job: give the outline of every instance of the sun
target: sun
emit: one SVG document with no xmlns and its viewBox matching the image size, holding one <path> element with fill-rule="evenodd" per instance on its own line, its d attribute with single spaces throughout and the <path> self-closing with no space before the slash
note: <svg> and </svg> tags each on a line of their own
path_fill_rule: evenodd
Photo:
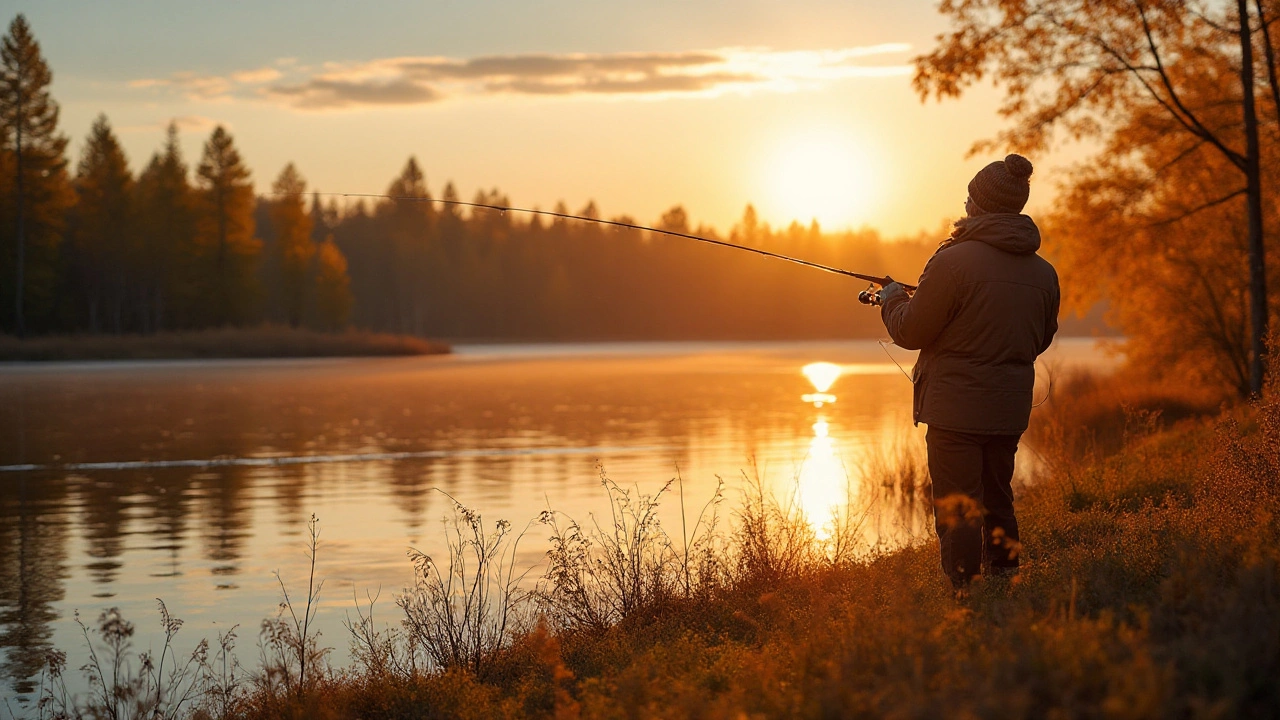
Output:
<svg viewBox="0 0 1280 720">
<path fill-rule="evenodd" d="M 870 154 L 854 135 L 836 130 L 812 130 L 793 134 L 780 143 L 766 166 L 770 214 L 782 223 L 797 220 L 803 223 L 816 219 L 822 226 L 832 229 L 865 224 L 879 194 L 872 169 Z"/>
</svg>

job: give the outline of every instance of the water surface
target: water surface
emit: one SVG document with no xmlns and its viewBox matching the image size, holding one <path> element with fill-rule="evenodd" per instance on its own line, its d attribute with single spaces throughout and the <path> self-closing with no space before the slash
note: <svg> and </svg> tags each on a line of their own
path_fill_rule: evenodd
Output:
<svg viewBox="0 0 1280 720">
<path fill-rule="evenodd" d="M 618 483 L 652 493 L 678 473 L 690 512 L 709 500 L 720 477 L 729 483 L 725 511 L 733 509 L 746 472 L 805 515 L 820 535 L 837 507 L 868 508 L 864 542 L 894 546 L 926 536 L 926 508 L 920 497 L 891 493 L 869 476 L 877 456 L 918 450 L 924 431 L 910 424 L 911 385 L 876 342 L 849 343 L 534 345 L 460 347 L 453 356 L 390 359 L 62 363 L 0 366 L 0 696 L 28 691 L 47 647 L 68 650 L 72 669 L 81 665 L 83 642 L 72 614 L 91 620 L 107 607 L 119 607 L 138 626 L 137 649 L 151 647 L 158 637 L 157 597 L 186 622 L 179 646 L 239 624 L 241 658 L 253 665 L 257 627 L 280 600 L 275 570 L 293 587 L 305 582 L 304 536 L 312 513 L 321 521 L 319 572 L 326 580 L 319 626 L 340 663 L 348 644 L 341 622 L 357 597 L 382 590 L 382 617 L 393 617 L 393 595 L 412 580 L 408 548 L 439 553 L 452 504 L 440 490 L 482 513 L 488 524 L 502 517 L 521 529 L 548 506 L 581 520 L 607 509 L 600 483 L 601 470 Z M 815 361 L 835 362 L 844 370 L 821 407 L 801 398 L 816 391 L 801 368 Z M 1110 365 L 1089 341 L 1066 340 L 1052 350 L 1053 364 Z M 521 563 L 535 564 L 546 549 L 547 528 L 533 525 L 522 543 Z M 679 499 L 670 495 L 662 507 L 665 525 L 679 533 Z M 909 369 L 914 354 L 891 347 L 892 358 Z M 1033 447 L 1019 461 L 1034 461 Z"/>
</svg>

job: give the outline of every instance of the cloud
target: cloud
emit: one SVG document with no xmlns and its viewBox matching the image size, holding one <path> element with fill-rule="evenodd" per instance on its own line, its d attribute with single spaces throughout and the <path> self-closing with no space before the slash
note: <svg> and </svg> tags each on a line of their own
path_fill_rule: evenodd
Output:
<svg viewBox="0 0 1280 720">
<path fill-rule="evenodd" d="M 209 101 L 234 99 L 240 95 L 245 88 L 260 85 L 280 79 L 282 75 L 281 71 L 272 66 L 233 72 L 226 76 L 202 74 L 191 72 L 178 72 L 167 78 L 146 78 L 134 80 L 129 83 L 130 87 L 140 89 L 174 89 L 193 99 Z"/>
<path fill-rule="evenodd" d="M 531 78 L 489 82 L 488 88 L 491 92 L 537 95 L 602 94 L 611 95 L 644 94 L 661 93 L 669 94 L 705 92 L 723 86 L 759 82 L 760 78 L 750 75 L 723 73 L 697 75 L 660 75 L 631 78 L 575 78 L 569 80 Z"/>
<path fill-rule="evenodd" d="M 200 115 L 187 115 L 174 117 L 171 122 L 175 123 L 179 130 L 185 130 L 202 131 L 211 130 L 220 123 L 218 120 Z"/>
<path fill-rule="evenodd" d="M 804 51 L 735 48 L 707 51 L 632 53 L 585 53 L 500 55 L 463 59 L 443 57 L 389 57 L 354 63 L 327 63 L 320 68 L 299 65 L 291 59 L 279 61 L 272 66 L 236 72 L 223 76 L 177 73 L 168 78 L 135 80 L 130 85 L 141 90 L 178 92 L 196 100 L 258 99 L 301 110 L 316 111 L 423 105 L 443 100 L 498 95 L 571 96 L 665 96 L 718 94 L 725 92 L 784 91 L 820 86 L 844 78 L 898 76 L 910 73 L 910 65 L 867 62 L 876 56 L 899 55 L 910 50 L 909 44 L 896 44 Z"/>
<path fill-rule="evenodd" d="M 183 115 L 152 123 L 123 126 L 116 129 L 121 133 L 134 133 L 162 131 L 167 129 L 170 122 L 174 123 L 180 131 L 192 131 L 198 133 L 208 132 L 220 123 L 215 119 L 199 115 Z"/>
<path fill-rule="evenodd" d="M 426 85 L 401 78 L 384 81 L 361 82 L 336 79 L 316 78 L 300 84 L 275 86 L 265 89 L 266 96 L 281 100 L 287 104 L 300 109 L 332 109 L 363 106 L 411 105 L 434 102 L 440 97 L 436 90 Z"/>
<path fill-rule="evenodd" d="M 400 58 L 382 62 L 398 68 L 409 76 L 428 81 L 457 80 L 491 80 L 497 78 L 580 78 L 629 76 L 633 77 L 680 74 L 691 69 L 714 66 L 723 62 L 724 56 L 718 53 L 691 52 L 687 53 L 626 53 L 603 55 L 572 54 L 560 55 L 535 54 L 512 56 L 492 56 L 466 60 L 455 60 L 444 58 Z"/>
<path fill-rule="evenodd" d="M 179 72 L 168 78 L 147 78 L 130 81 L 129 87 L 141 89 L 174 89 L 194 100 L 221 100 L 230 99 L 233 91 L 239 83 L 233 77 L 243 73 L 235 73 L 231 76 L 225 77 L 187 72 Z"/>
<path fill-rule="evenodd" d="M 282 75 L 281 71 L 275 68 L 269 67 L 259 68 L 259 69 L 244 71 L 233 73 L 230 77 L 235 82 L 243 84 L 257 84 L 269 82 L 279 79 Z"/>
</svg>

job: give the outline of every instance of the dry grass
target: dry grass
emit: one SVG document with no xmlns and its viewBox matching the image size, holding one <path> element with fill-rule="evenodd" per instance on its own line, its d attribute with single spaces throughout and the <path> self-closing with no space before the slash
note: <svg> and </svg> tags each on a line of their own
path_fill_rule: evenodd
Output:
<svg viewBox="0 0 1280 720">
<path fill-rule="evenodd" d="M 1120 450 L 1128 437 L 1167 427 L 1183 420 L 1214 415 L 1229 398 L 1220 390 L 1208 387 L 1156 383 L 1125 370 L 1113 375 L 1104 375 L 1086 370 L 1075 370 L 1056 378 L 1044 407 L 1033 412 L 1027 438 L 1040 446 L 1051 449 L 1056 459 L 1069 463 L 1097 460 Z"/>
<path fill-rule="evenodd" d="M 640 496 L 613 486 L 615 525 L 586 530 L 566 520 L 578 533 L 543 590 L 559 607 L 536 625 L 512 631 L 487 657 L 485 672 L 382 662 L 318 676 L 313 687 L 286 707 L 266 702 L 261 686 L 238 695 L 233 717 L 409 718 L 533 717 L 704 718 L 775 717 L 1269 717 L 1280 711 L 1280 404 L 1275 399 L 1202 418 L 1161 425 L 1172 406 L 1166 395 L 1144 396 L 1132 387 L 1111 387 L 1095 378 L 1087 396 L 1059 399 L 1040 419 L 1065 447 L 1059 465 L 1019 498 L 1025 560 L 1020 576 L 979 580 L 967 605 L 954 603 L 932 543 L 852 562 L 834 562 L 785 509 L 760 492 L 736 509 L 720 544 L 707 542 L 691 553 L 647 520 L 653 504 L 671 495 Z M 1077 422 L 1090 413 L 1128 429 L 1113 446 L 1097 442 L 1096 429 Z M 921 484 L 917 458 L 900 467 L 877 471 L 912 492 Z M 1107 397 L 1123 399 L 1130 409 L 1105 407 Z"/>
<path fill-rule="evenodd" d="M 227 328 L 185 332 L 169 332 L 150 335 L 102 335 L 48 336 L 20 340 L 12 336 L 0 335 L 0 361 L 53 361 L 312 357 L 418 355 L 447 353 L 451 350 L 447 344 L 410 336 L 351 330 L 338 333 L 330 333 L 272 325 L 255 327 Z"/>
</svg>

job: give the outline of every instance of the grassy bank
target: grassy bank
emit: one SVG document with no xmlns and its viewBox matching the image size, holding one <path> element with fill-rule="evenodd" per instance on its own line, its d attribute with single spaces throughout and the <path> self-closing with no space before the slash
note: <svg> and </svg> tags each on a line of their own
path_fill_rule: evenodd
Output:
<svg viewBox="0 0 1280 720">
<path fill-rule="evenodd" d="M 353 613 L 351 640 L 356 667 L 331 669 L 305 628 L 307 588 L 295 589 L 290 612 L 263 625 L 261 663 L 256 671 L 227 674 L 212 651 L 197 706 L 208 716 L 409 718 L 570 717 L 667 718 L 818 717 L 1267 717 L 1280 713 L 1280 403 L 1218 409 L 1213 398 L 1079 378 L 1056 392 L 1054 403 L 1036 416 L 1044 474 L 1020 495 L 1024 566 L 1017 578 L 980 580 L 967 604 L 955 602 L 940 571 L 934 542 L 887 554 L 855 548 L 840 530 L 822 544 L 766 497 L 750 495 L 729 513 L 710 508 L 693 530 L 663 532 L 652 519 L 653 499 L 610 486 L 615 524 L 587 528 L 550 513 L 542 519 L 553 542 L 544 581 L 531 597 L 510 590 L 509 530 L 487 526 L 460 507 L 453 558 L 418 558 L 418 587 L 399 598 L 401 626 L 384 629 Z M 915 460 L 887 471 L 886 483 L 915 482 Z"/>
<path fill-rule="evenodd" d="M 168 332 L 149 335 L 95 335 L 47 336 L 20 340 L 11 336 L 0 336 L 0 361 L 60 361 L 229 358 L 286 358 L 309 357 L 419 355 L 446 353 L 451 349 L 447 344 L 410 336 L 352 330 L 335 333 L 268 325 L 253 327 L 213 329 L 188 332 Z"/>
</svg>

